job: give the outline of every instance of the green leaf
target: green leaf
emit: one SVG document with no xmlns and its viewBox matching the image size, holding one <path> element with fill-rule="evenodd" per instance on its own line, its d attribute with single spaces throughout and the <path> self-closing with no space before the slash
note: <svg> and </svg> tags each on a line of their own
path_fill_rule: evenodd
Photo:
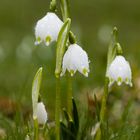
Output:
<svg viewBox="0 0 140 140">
<path fill-rule="evenodd" d="M 94 94 L 94 97 L 96 109 L 97 120 L 100 121 L 100 111 L 99 104 L 97 100 L 96 94 Z"/>
<path fill-rule="evenodd" d="M 76 43 L 76 37 L 72 31 L 70 31 L 69 34 L 69 40 L 70 44 L 72 44 Z"/>
<path fill-rule="evenodd" d="M 64 140 L 65 140 L 65 139 L 67 136 L 67 130 L 68 132 L 66 125 L 62 122 L 60 122 L 61 134 L 61 139 Z"/>
<path fill-rule="evenodd" d="M 72 120 L 70 116 L 66 110 L 67 109 L 63 108 L 64 115 L 68 123 L 70 120 Z"/>
<path fill-rule="evenodd" d="M 77 133 L 74 122 L 71 120 L 68 122 L 68 129 L 70 133 L 69 134 L 69 139 L 67 140 L 76 140 Z"/>
<path fill-rule="evenodd" d="M 42 77 L 42 72 L 43 68 L 42 67 L 40 68 L 39 69 L 36 74 L 33 81 L 32 86 L 32 97 L 33 111 L 33 119 L 36 119 L 37 118 L 36 114 L 37 110 L 37 106 L 39 94 L 40 88 Z"/>
<path fill-rule="evenodd" d="M 63 140 L 67 139 L 68 140 L 76 140 L 75 129 L 74 123 L 71 119 L 68 123 L 68 126 L 67 126 L 62 122 L 60 122 L 61 134 L 61 139 Z"/>
<path fill-rule="evenodd" d="M 62 63 L 63 56 L 65 51 L 66 45 L 67 42 L 70 29 L 71 19 L 67 18 L 67 19 L 63 25 L 59 33 L 57 42 L 56 57 L 56 65 L 55 74 L 57 78 L 60 76 Z"/>
<path fill-rule="evenodd" d="M 74 98 L 72 98 L 73 110 L 73 118 L 76 130 L 78 131 L 79 127 L 79 118 L 77 109 L 76 104 Z"/>
</svg>

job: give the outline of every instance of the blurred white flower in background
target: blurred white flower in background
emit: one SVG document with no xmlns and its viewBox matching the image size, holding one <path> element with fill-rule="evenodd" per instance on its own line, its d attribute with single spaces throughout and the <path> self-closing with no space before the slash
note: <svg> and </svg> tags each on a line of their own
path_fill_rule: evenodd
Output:
<svg viewBox="0 0 140 140">
<path fill-rule="evenodd" d="M 132 75 L 130 66 L 128 61 L 126 61 L 124 57 L 119 55 L 118 57 L 117 55 L 110 65 L 108 71 L 107 70 L 107 75 L 109 78 L 110 84 L 108 85 L 111 85 L 116 81 L 119 86 L 124 82 L 129 85 L 132 86 L 132 81 L 131 83 L 132 77 Z"/>
<path fill-rule="evenodd" d="M 98 37 L 101 42 L 107 44 L 108 43 L 110 39 L 110 35 L 112 30 L 112 27 L 109 25 L 102 25 L 99 29 L 98 33 Z"/>
<path fill-rule="evenodd" d="M 17 62 L 18 60 L 20 64 L 22 60 L 22 62 L 26 61 L 24 62 L 30 62 L 30 61 L 32 57 L 33 47 L 33 42 L 32 44 L 33 38 L 32 36 L 25 36 L 19 45 L 16 50 Z"/>
<path fill-rule="evenodd" d="M 74 44 L 70 45 L 65 53 L 63 58 L 62 71 L 61 76 L 63 76 L 67 69 L 70 73 L 72 77 L 73 76 L 77 70 L 85 76 L 88 77 L 89 69 L 89 62 L 87 53 L 78 45 L 77 44 Z"/>
<path fill-rule="evenodd" d="M 45 104 L 44 106 L 43 102 L 39 102 L 37 105 L 37 119 L 39 124 L 45 124 L 48 119 L 47 113 L 45 108 Z"/>
<path fill-rule="evenodd" d="M 37 22 L 35 29 L 35 34 L 36 38 L 35 45 L 37 45 L 41 43 L 42 42 L 44 42 L 47 47 L 51 42 L 56 41 L 57 41 L 57 38 L 60 30 L 63 24 L 63 23 L 58 17 L 55 13 L 49 12 L 48 12 L 46 16 L 45 16 Z"/>
</svg>

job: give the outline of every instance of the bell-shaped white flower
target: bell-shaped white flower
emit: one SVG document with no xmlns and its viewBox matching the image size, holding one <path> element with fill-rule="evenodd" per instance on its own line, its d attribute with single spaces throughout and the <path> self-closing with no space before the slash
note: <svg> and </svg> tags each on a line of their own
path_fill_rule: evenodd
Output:
<svg viewBox="0 0 140 140">
<path fill-rule="evenodd" d="M 48 119 L 47 114 L 45 107 L 46 106 L 42 103 L 44 102 L 38 102 L 37 107 L 37 119 L 39 124 L 45 124 L 47 120 Z"/>
<path fill-rule="evenodd" d="M 76 44 L 71 44 L 73 45 L 70 45 L 65 53 L 63 58 L 62 71 L 61 76 L 65 74 L 64 73 L 66 72 L 67 69 L 70 73 L 72 77 L 74 74 L 77 70 L 81 73 L 87 77 L 88 77 L 89 69 L 89 63 L 87 54 L 80 46 Z"/>
<path fill-rule="evenodd" d="M 60 30 L 63 24 L 63 23 L 58 17 L 55 13 L 49 12 L 48 12 L 46 16 L 45 16 L 37 22 L 35 29 L 35 34 L 36 38 L 35 45 L 37 45 L 41 43 L 41 42 L 45 42 L 46 46 L 48 46 L 51 42 L 56 41 L 57 41 L 57 38 Z"/>
<path fill-rule="evenodd" d="M 119 86 L 123 83 L 121 82 L 124 82 L 129 85 L 132 86 L 132 81 L 131 83 L 132 76 L 131 69 L 128 61 L 126 61 L 124 57 L 119 55 L 118 57 L 117 55 L 110 65 L 108 70 L 107 75 L 109 77 L 109 81 L 110 81 L 109 85 L 111 85 L 116 81 Z"/>
</svg>

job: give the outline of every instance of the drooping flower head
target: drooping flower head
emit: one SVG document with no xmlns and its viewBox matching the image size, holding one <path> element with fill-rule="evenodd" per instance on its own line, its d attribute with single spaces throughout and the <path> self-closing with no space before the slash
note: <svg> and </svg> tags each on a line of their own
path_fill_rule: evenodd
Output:
<svg viewBox="0 0 140 140">
<path fill-rule="evenodd" d="M 37 119 L 39 124 L 45 124 L 47 120 L 48 119 L 47 114 L 45 107 L 46 106 L 42 103 L 44 102 L 38 102 L 37 107 Z"/>
<path fill-rule="evenodd" d="M 61 76 L 65 74 L 64 73 L 66 72 L 67 69 L 70 73 L 72 77 L 73 76 L 77 70 L 85 76 L 88 77 L 89 69 L 89 62 L 87 53 L 78 45 L 77 44 L 73 44 L 71 45 L 70 45 L 65 53 L 63 58 L 62 71 Z"/>
<path fill-rule="evenodd" d="M 41 42 L 45 42 L 45 45 L 48 46 L 51 42 L 56 41 L 57 41 L 57 38 L 60 30 L 63 24 L 63 23 L 58 17 L 55 13 L 49 12 L 48 12 L 46 16 L 45 16 L 37 22 L 35 29 L 35 34 L 36 38 L 35 45 L 37 45 L 41 43 Z"/>
<path fill-rule="evenodd" d="M 124 57 L 119 55 L 118 57 L 117 55 L 110 65 L 108 70 L 107 75 L 109 77 L 110 85 L 111 85 L 116 81 L 119 86 L 124 82 L 129 85 L 132 86 L 132 81 L 131 83 L 132 76 L 131 69 L 128 61 L 126 61 Z"/>
</svg>

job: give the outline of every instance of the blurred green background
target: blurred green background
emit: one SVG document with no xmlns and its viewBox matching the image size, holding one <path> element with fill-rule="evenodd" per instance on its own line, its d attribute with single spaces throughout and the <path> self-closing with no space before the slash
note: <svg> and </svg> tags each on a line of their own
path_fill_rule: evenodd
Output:
<svg viewBox="0 0 140 140">
<path fill-rule="evenodd" d="M 54 75 L 55 65 L 55 42 L 48 47 L 42 46 L 34 46 L 35 37 L 34 36 L 34 29 L 36 22 L 48 12 L 50 0 L 16 0 L 12 1 L 8 0 L 0 0 L 0 97 L 7 97 L 20 103 L 31 107 L 31 91 L 32 81 L 37 69 L 42 65 L 44 69 L 43 74 L 43 80 L 41 89 L 41 93 L 49 111 L 54 110 L 55 94 L 55 79 Z M 136 76 L 136 81 L 137 87 L 134 85 L 133 91 L 135 91 L 136 97 L 140 90 L 140 81 L 137 81 L 140 75 L 139 69 L 140 67 L 140 0 L 119 0 L 115 1 L 111 0 L 70 0 L 70 7 L 72 22 L 72 31 L 76 34 L 78 42 L 88 53 L 90 61 L 90 73 L 88 78 L 86 78 L 77 72 L 73 79 L 74 96 L 79 100 L 79 97 L 83 94 L 92 91 L 96 87 L 103 87 L 106 62 L 106 57 L 110 36 L 111 31 L 115 25 L 119 30 L 119 41 L 123 48 L 124 55 L 131 65 L 133 69 L 134 79 Z M 66 78 L 62 77 L 62 90 L 63 102 L 65 105 L 66 93 Z M 60 10 L 59 8 L 58 13 L 59 17 L 61 17 Z M 125 87 L 127 92 L 130 88 Z M 118 91 L 122 91 L 119 87 Z"/>
</svg>

